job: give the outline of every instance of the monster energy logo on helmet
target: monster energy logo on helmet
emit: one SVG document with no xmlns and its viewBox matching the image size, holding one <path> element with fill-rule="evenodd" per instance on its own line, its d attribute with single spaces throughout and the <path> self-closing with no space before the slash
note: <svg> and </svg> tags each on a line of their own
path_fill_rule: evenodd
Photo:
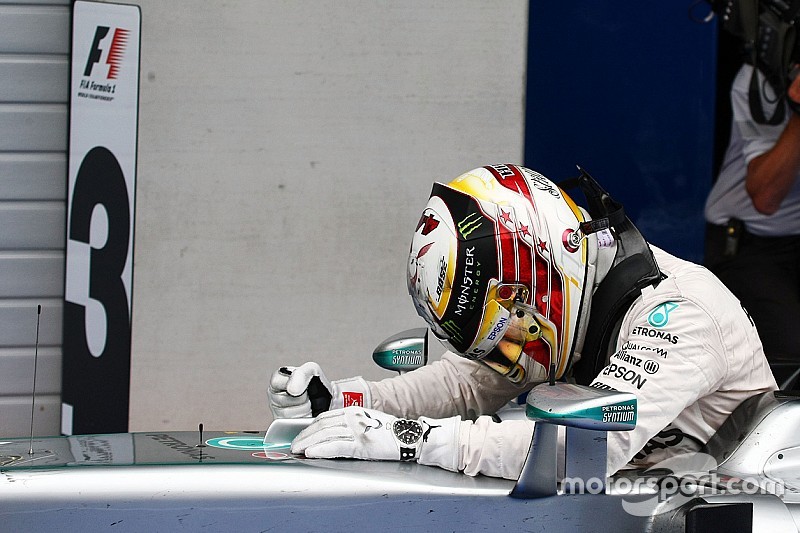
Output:
<svg viewBox="0 0 800 533">
<path fill-rule="evenodd" d="M 452 320 L 447 321 L 442 323 L 441 328 L 454 340 L 458 342 L 463 342 L 463 338 L 460 327 Z"/>
<path fill-rule="evenodd" d="M 498 253 L 494 224 L 482 214 L 480 206 L 474 198 L 454 188 L 440 184 L 435 184 L 431 196 L 437 196 L 444 202 L 456 227 L 457 234 L 454 267 L 450 297 L 447 306 L 439 317 L 440 326 L 455 350 L 462 353 L 466 353 L 476 338 L 481 322 L 487 287 L 490 280 L 499 276 Z"/>
<path fill-rule="evenodd" d="M 478 214 L 473 212 L 468 215 L 458 223 L 458 229 L 463 239 L 467 239 L 469 235 L 479 228 L 482 224 L 482 218 Z"/>
</svg>

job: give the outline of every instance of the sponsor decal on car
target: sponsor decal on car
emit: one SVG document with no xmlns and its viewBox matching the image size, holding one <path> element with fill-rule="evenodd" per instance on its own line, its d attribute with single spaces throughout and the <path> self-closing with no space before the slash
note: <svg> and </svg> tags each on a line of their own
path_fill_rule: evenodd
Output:
<svg viewBox="0 0 800 533">
<path fill-rule="evenodd" d="M 590 384 L 590 387 L 597 389 L 602 390 L 616 391 L 617 389 L 606 384 L 598 381 L 594 381 L 594 382 Z"/>
<path fill-rule="evenodd" d="M 601 420 L 605 423 L 631 422 L 635 423 L 637 414 L 636 402 L 628 402 L 628 403 L 605 406 L 602 407 L 603 415 Z"/>
<path fill-rule="evenodd" d="M 168 447 L 177 452 L 199 460 L 204 457 L 202 449 L 194 445 L 186 443 L 171 435 L 164 433 L 155 433 L 151 434 L 147 434 L 147 437 Z M 205 456 L 206 460 L 214 457 Z"/>
<path fill-rule="evenodd" d="M 293 458 L 289 454 L 284 451 L 275 451 L 278 450 L 285 450 L 292 445 L 289 443 L 274 443 L 264 442 L 262 438 L 241 436 L 227 436 L 210 439 L 205 441 L 205 445 L 215 448 L 232 450 L 250 452 L 250 456 L 254 458 L 275 461 L 279 461 Z"/>
<path fill-rule="evenodd" d="M 408 349 L 396 349 L 392 351 L 391 365 L 399 365 L 422 366 L 424 363 L 423 354 L 422 350 Z"/>
<path fill-rule="evenodd" d="M 219 437 L 207 440 L 206 445 L 216 448 L 238 450 L 244 450 L 265 449 L 263 438 L 251 437 L 234 436 L 232 437 Z"/>
</svg>

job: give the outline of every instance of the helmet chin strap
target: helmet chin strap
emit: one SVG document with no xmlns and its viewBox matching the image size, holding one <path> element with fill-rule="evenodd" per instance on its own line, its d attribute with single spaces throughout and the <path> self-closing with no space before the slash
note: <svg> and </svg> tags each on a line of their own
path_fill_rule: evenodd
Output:
<svg viewBox="0 0 800 533">
<path fill-rule="evenodd" d="M 615 261 L 617 254 L 617 244 L 616 239 L 611 246 L 601 247 L 597 248 L 596 268 L 592 289 L 596 288 L 605 278 L 615 263 Z"/>
<path fill-rule="evenodd" d="M 605 278 L 612 267 L 617 253 L 617 247 L 616 240 L 607 246 L 599 246 L 596 234 L 590 234 L 586 236 L 587 242 L 587 267 L 584 291 L 585 295 L 581 304 L 578 323 L 575 332 L 575 341 L 571 364 L 575 363 L 580 360 L 589 320 L 593 292 Z M 584 209 L 580 208 L 588 220 L 590 218 Z"/>
<path fill-rule="evenodd" d="M 639 231 L 625 214 L 622 205 L 614 200 L 589 174 L 579 167 L 581 176 L 559 186 L 563 187 L 578 186 L 586 197 L 591 220 L 580 225 L 589 241 L 589 260 L 587 264 L 587 279 L 571 363 L 577 383 L 588 384 L 605 365 L 609 343 L 618 322 L 645 286 L 659 284 L 661 274 L 649 246 Z M 603 230 L 612 230 L 613 245 L 599 244 Z"/>
</svg>

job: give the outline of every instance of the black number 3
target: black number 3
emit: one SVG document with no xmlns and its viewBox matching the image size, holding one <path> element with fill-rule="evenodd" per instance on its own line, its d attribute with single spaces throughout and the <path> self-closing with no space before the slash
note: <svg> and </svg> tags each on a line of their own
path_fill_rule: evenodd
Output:
<svg viewBox="0 0 800 533">
<path fill-rule="evenodd" d="M 105 343 L 102 352 L 95 357 L 90 353 L 86 331 L 86 310 L 84 306 L 65 301 L 63 392 L 64 402 L 74 406 L 73 433 L 81 433 L 127 431 L 131 330 L 128 298 L 122 276 L 129 254 L 131 210 L 124 174 L 114 154 L 104 147 L 95 147 L 87 153 L 77 173 L 71 205 L 71 218 L 68 230 L 68 239 L 90 244 L 92 212 L 97 205 L 102 205 L 107 213 L 108 223 L 107 241 L 102 248 L 91 248 L 88 296 L 102 305 L 106 316 Z"/>
</svg>

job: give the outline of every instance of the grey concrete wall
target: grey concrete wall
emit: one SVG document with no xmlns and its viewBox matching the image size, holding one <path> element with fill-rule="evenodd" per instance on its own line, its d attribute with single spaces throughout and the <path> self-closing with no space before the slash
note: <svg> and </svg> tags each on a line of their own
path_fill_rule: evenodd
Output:
<svg viewBox="0 0 800 533">
<path fill-rule="evenodd" d="M 518 162 L 522 159 L 527 2 L 369 1 L 281 1 L 245 0 L 221 2 L 139 0 L 142 12 L 141 90 L 134 274 L 131 430 L 216 428 L 264 429 L 271 418 L 265 392 L 270 374 L 278 366 L 316 359 L 333 379 L 361 374 L 370 380 L 390 376 L 371 363 L 372 346 L 398 330 L 421 326 L 406 291 L 405 267 L 410 238 L 434 180 L 447 180 L 478 165 L 496 162 Z"/>
</svg>

